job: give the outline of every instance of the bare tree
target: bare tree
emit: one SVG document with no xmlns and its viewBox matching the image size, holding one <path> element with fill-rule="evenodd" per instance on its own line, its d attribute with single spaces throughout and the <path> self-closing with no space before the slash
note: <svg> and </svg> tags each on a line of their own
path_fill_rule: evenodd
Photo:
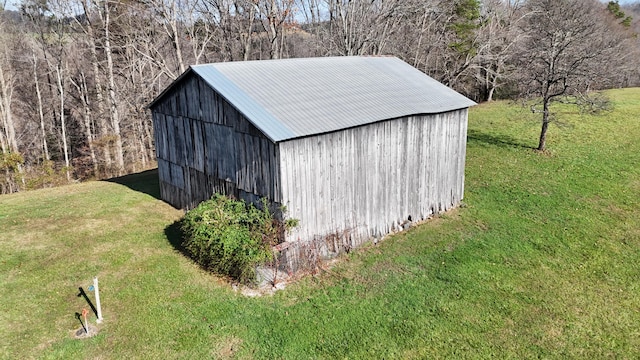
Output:
<svg viewBox="0 0 640 360">
<path fill-rule="evenodd" d="M 478 84 L 479 100 L 484 101 L 492 101 L 497 88 L 507 81 L 510 74 L 516 71 L 513 61 L 513 55 L 522 37 L 517 27 L 519 22 L 523 20 L 522 1 L 518 0 L 484 0 L 483 5 L 482 24 L 478 30 L 478 47 L 476 60 L 473 66 L 477 69 L 475 76 Z"/>
<path fill-rule="evenodd" d="M 10 56 L 13 50 L 10 46 L 13 42 L 14 35 L 0 19 L 0 122 L 0 149 L 3 153 L 10 152 L 19 153 L 16 135 L 12 105 L 14 100 L 13 96 L 16 79 L 12 66 Z"/>
<path fill-rule="evenodd" d="M 60 112 L 60 127 L 65 166 L 65 170 L 67 181 L 71 181 L 70 162 L 70 152 L 67 137 L 67 132 L 65 108 L 66 93 L 65 93 L 66 65 L 60 57 L 60 61 L 56 64 L 55 69 L 56 81 L 58 88 Z"/>
<path fill-rule="evenodd" d="M 100 14 L 103 26 L 104 35 L 103 42 L 104 52 L 107 62 L 105 71 L 107 76 L 107 89 L 111 118 L 111 125 L 115 139 L 115 150 L 116 170 L 118 175 L 122 175 L 125 169 L 122 137 L 120 123 L 121 122 L 118 98 L 116 93 L 115 74 L 113 55 L 113 50 L 111 44 L 111 10 L 109 4 L 109 0 L 104 0 L 100 10 Z"/>
<path fill-rule="evenodd" d="M 82 0 L 80 3 L 85 16 L 82 22 L 79 17 L 74 17 L 81 31 L 82 38 L 78 41 L 86 41 L 86 47 L 89 52 L 88 60 L 91 66 L 92 73 L 93 87 L 95 90 L 95 108 L 92 113 L 97 119 L 99 135 L 92 137 L 92 142 L 101 144 L 103 162 L 106 169 L 111 169 L 112 165 L 112 156 L 109 141 L 98 141 L 100 140 L 109 139 L 110 132 L 108 126 L 108 117 L 105 108 L 106 103 L 104 93 L 103 80 L 103 73 L 98 55 L 100 26 L 102 18 L 98 6 L 100 6 L 99 2 L 90 2 L 87 0 Z M 96 172 L 96 176 L 100 175 Z M 101 166 L 97 164 L 98 168 Z"/>
<path fill-rule="evenodd" d="M 339 54 L 348 56 L 357 55 L 378 55 L 383 54 L 392 34 L 398 29 L 403 19 L 402 13 L 403 7 L 403 2 L 398 0 L 376 0 L 372 1 L 360 0 L 329 0 L 327 6 L 329 15 L 331 38 L 334 47 Z"/>
<path fill-rule="evenodd" d="M 0 23 L 0 168 L 4 173 L 4 179 L 0 181 L 0 194 L 5 193 L 9 193 L 20 190 L 16 177 L 21 171 L 21 164 L 23 159 L 20 155 L 16 138 L 16 134 L 12 107 L 15 82 L 16 81 L 11 66 L 9 57 L 10 49 L 8 48 L 11 41 L 12 34 L 6 31 L 2 23 Z"/>
<path fill-rule="evenodd" d="M 198 15 L 202 20 L 195 23 L 194 31 L 208 32 L 210 39 L 208 43 L 218 55 L 216 60 L 227 61 L 242 60 L 250 60 L 252 51 L 254 25 L 257 19 L 257 13 L 258 9 L 254 0 L 203 0 L 199 3 L 198 10 Z M 203 28 L 204 23 L 208 26 Z"/>
<path fill-rule="evenodd" d="M 88 147 L 94 175 L 97 175 L 99 170 L 94 141 L 94 135 L 92 123 L 93 121 L 89 88 L 87 84 L 87 77 L 82 69 L 77 73 L 77 78 L 71 77 L 70 80 L 77 93 L 82 106 L 81 110 L 82 110 L 81 116 L 83 120 L 80 124 L 81 124 L 86 138 L 86 142 Z"/>
<path fill-rule="evenodd" d="M 526 7 L 529 14 L 521 29 L 525 37 L 521 47 L 518 62 L 522 95 L 540 97 L 542 109 L 533 109 L 542 113 L 542 125 L 539 141 L 538 150 L 545 150 L 547 130 L 553 118 L 550 107 L 553 101 L 563 96 L 588 91 L 593 83 L 597 84 L 607 78 L 606 71 L 615 69 L 616 60 L 622 57 L 625 44 L 619 32 L 606 17 L 608 15 L 603 5 L 596 0 L 529 0 Z"/>
<path fill-rule="evenodd" d="M 166 34 L 170 40 L 173 47 L 173 55 L 175 55 L 179 69 L 179 73 L 183 73 L 186 69 L 185 59 L 184 58 L 182 49 L 183 45 L 182 42 L 183 38 L 182 35 L 181 20 L 184 10 L 189 11 L 192 5 L 189 1 L 177 1 L 151 0 L 147 2 L 149 6 L 153 8 L 157 15 L 157 19 L 159 19 Z"/>
<path fill-rule="evenodd" d="M 43 104 L 42 93 L 40 87 L 38 58 L 34 50 L 32 50 L 32 57 L 34 85 L 37 99 L 37 104 L 41 136 L 42 138 L 43 159 L 49 162 L 50 158 L 48 147 L 47 136 L 45 124 L 44 108 Z"/>
<path fill-rule="evenodd" d="M 263 27 L 268 36 L 270 47 L 270 59 L 277 59 L 282 58 L 283 45 L 285 37 L 285 23 L 291 18 L 294 0 L 254 0 L 253 2 L 256 8 Z"/>
<path fill-rule="evenodd" d="M 417 0 L 415 1 L 403 1 L 402 6 L 397 9 L 393 17 L 401 17 L 398 27 L 394 32 L 391 40 L 387 42 L 387 51 L 402 58 L 430 76 L 468 95 L 473 95 L 475 91 L 475 82 L 473 76 L 477 69 L 477 59 L 481 45 L 481 38 L 479 32 L 482 20 L 480 2 L 476 0 L 457 0 L 453 1 L 437 0 Z"/>
<path fill-rule="evenodd" d="M 67 51 L 70 44 L 67 40 L 68 30 L 68 24 L 65 20 L 65 14 L 68 10 L 64 2 L 39 3 L 35 1 L 25 5 L 23 11 L 34 20 L 38 22 L 38 34 L 48 72 L 47 77 L 51 96 L 55 96 L 56 100 L 49 105 L 54 108 L 52 112 L 54 119 L 53 124 L 58 123 L 54 127 L 57 133 L 58 147 L 64 163 L 65 174 L 67 181 L 71 181 L 72 177 L 71 167 L 72 157 L 67 131 L 67 117 L 66 108 L 68 80 L 68 68 Z"/>
</svg>

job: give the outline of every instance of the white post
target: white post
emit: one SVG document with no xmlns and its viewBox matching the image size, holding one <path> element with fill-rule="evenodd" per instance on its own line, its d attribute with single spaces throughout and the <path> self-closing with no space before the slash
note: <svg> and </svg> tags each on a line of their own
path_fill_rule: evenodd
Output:
<svg viewBox="0 0 640 360">
<path fill-rule="evenodd" d="M 101 323 L 103 319 L 102 316 L 100 300 L 99 294 L 98 279 L 99 278 L 95 277 L 93 279 L 95 294 L 97 313 L 98 317 L 96 321 L 97 323 Z"/>
</svg>

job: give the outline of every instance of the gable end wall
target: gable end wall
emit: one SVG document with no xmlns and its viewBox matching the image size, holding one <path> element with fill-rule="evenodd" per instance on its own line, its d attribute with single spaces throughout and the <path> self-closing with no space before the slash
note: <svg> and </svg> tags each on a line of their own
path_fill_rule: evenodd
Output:
<svg viewBox="0 0 640 360">
<path fill-rule="evenodd" d="M 263 196 L 275 201 L 279 200 L 277 149 L 274 143 L 269 140 L 230 104 L 197 76 L 191 74 L 178 83 L 156 103 L 152 109 L 156 149 L 158 163 L 161 198 L 177 208 L 190 209 L 217 192 L 254 202 Z"/>
</svg>

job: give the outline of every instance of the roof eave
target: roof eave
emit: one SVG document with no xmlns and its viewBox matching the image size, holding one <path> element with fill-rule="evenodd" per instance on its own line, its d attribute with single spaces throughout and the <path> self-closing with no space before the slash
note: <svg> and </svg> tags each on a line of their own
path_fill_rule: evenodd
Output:
<svg viewBox="0 0 640 360">
<path fill-rule="evenodd" d="M 478 105 L 471 100 L 468 100 L 474 104 L 467 106 L 463 106 L 455 108 L 448 109 L 440 111 L 430 112 L 413 113 L 389 118 L 380 119 L 366 123 L 347 127 L 338 129 L 334 129 L 326 131 L 296 136 L 280 139 L 273 142 L 277 143 L 281 143 L 291 141 L 334 133 L 342 131 L 347 130 L 363 127 L 388 121 L 392 121 L 407 117 L 418 116 L 425 116 L 442 114 L 457 111 L 468 109 L 472 106 Z"/>
</svg>

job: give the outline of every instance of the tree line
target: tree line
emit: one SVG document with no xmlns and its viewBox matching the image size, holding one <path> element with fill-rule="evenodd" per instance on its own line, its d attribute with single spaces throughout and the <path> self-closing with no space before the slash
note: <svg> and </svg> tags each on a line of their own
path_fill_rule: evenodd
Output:
<svg viewBox="0 0 640 360">
<path fill-rule="evenodd" d="M 589 95 L 591 90 L 640 85 L 640 29 L 635 19 L 640 16 L 640 4 L 622 6 L 615 1 L 604 3 L 594 0 L 161 0 L 23 0 L 10 10 L 0 2 L 0 172 L 0 194 L 88 179 L 113 177 L 155 166 L 153 131 L 146 105 L 192 64 L 317 56 L 394 55 L 476 101 L 491 101 L 496 98 L 533 98 L 541 100 L 531 108 L 541 113 L 542 127 L 539 149 L 544 149 L 546 128 L 553 117 L 548 106 L 553 100 L 570 95 L 577 102 L 594 104 Z"/>
</svg>

